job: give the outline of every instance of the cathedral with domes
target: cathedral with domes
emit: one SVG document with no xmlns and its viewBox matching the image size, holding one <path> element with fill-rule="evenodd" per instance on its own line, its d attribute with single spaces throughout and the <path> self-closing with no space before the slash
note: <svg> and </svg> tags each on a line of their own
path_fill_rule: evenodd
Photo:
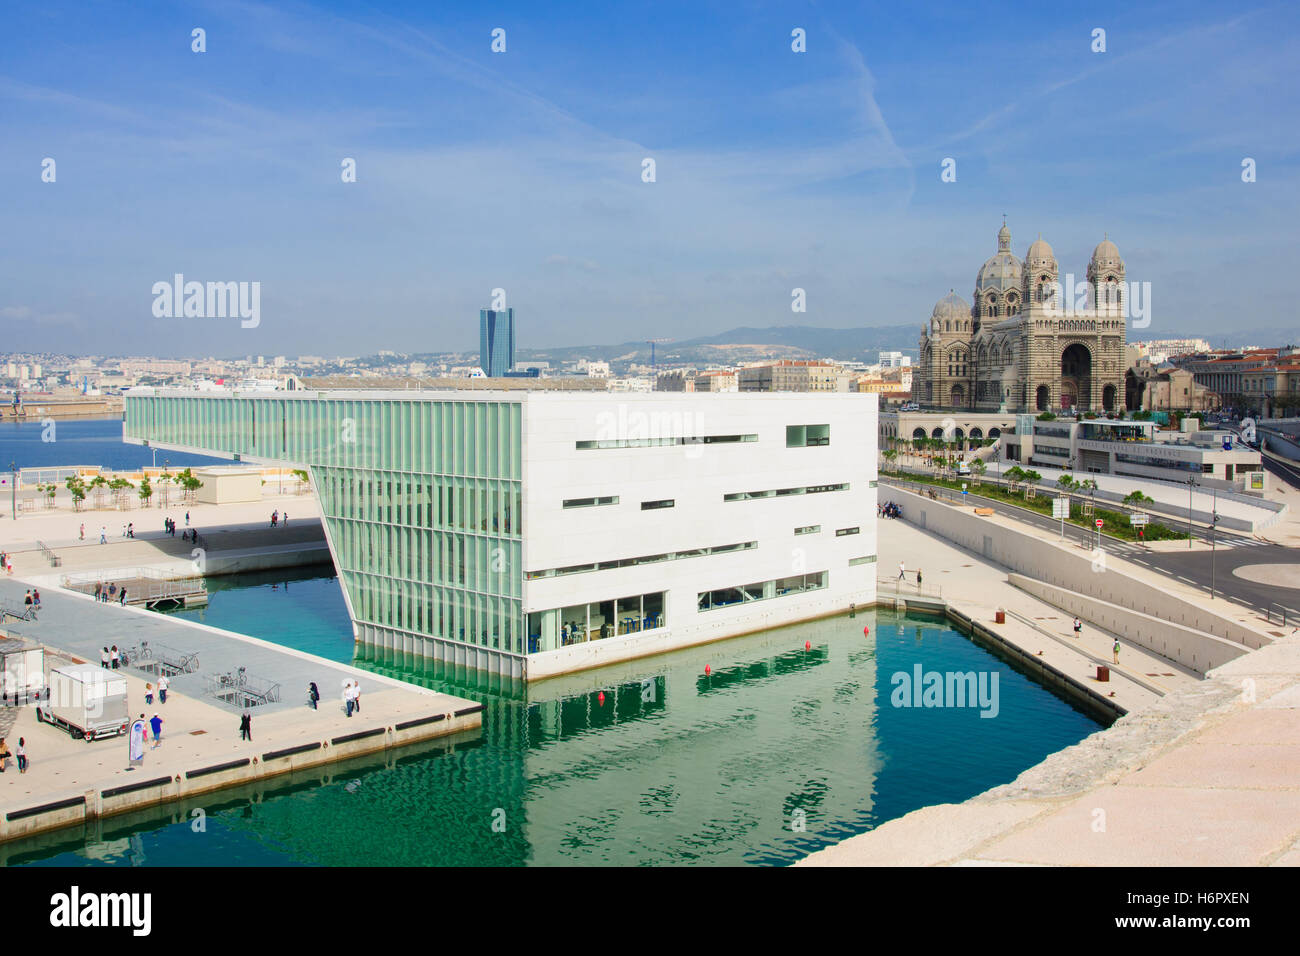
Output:
<svg viewBox="0 0 1300 956">
<path fill-rule="evenodd" d="M 1069 301 L 1074 282 L 1067 283 L 1063 297 L 1058 266 L 1051 247 L 1041 236 L 1030 244 L 1023 260 L 1011 253 L 1011 234 L 1005 222 L 997 235 L 998 251 L 979 269 L 970 305 L 953 291 L 938 302 L 920 336 L 919 361 L 913 372 L 913 397 L 924 408 L 1000 412 L 1078 411 L 1113 412 L 1123 409 L 1126 331 L 1125 310 L 1125 265 L 1115 244 L 1106 238 L 1095 248 L 1077 297 Z"/>
</svg>

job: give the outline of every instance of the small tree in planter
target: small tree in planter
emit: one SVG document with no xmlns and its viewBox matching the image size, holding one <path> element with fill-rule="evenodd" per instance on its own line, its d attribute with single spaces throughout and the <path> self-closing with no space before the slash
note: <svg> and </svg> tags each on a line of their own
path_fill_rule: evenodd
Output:
<svg viewBox="0 0 1300 956">
<path fill-rule="evenodd" d="M 1024 478 L 1026 482 L 1026 498 L 1030 499 L 1035 497 L 1036 489 L 1036 485 L 1042 478 L 1041 474 L 1033 470 L 1028 470 L 1024 472 Z"/>
<path fill-rule="evenodd" d="M 108 480 L 101 475 L 97 475 L 89 482 L 89 487 L 95 496 L 95 508 L 104 508 L 109 484 Z"/>
<path fill-rule="evenodd" d="M 970 467 L 974 480 L 974 484 L 978 487 L 982 478 L 986 474 L 987 467 L 983 459 L 976 458 L 971 461 Z"/>
<path fill-rule="evenodd" d="M 132 483 L 124 478 L 116 477 L 107 482 L 108 487 L 114 494 L 119 510 L 127 510 L 127 491 L 133 487 Z"/>
<path fill-rule="evenodd" d="M 1154 500 L 1139 490 L 1135 490 L 1124 497 L 1123 502 L 1127 505 L 1138 505 L 1151 502 Z"/>
<path fill-rule="evenodd" d="M 86 496 L 87 491 L 85 483 L 81 477 L 77 476 L 73 476 L 66 479 L 65 484 L 72 496 L 74 511 L 81 511 Z"/>
<path fill-rule="evenodd" d="M 186 469 L 176 477 L 184 491 L 184 498 L 186 503 L 193 503 L 196 491 L 203 486 L 202 481 L 193 476 L 189 468 Z"/>
<path fill-rule="evenodd" d="M 138 491 L 142 507 L 147 508 L 152 497 L 153 493 L 153 489 L 147 476 L 141 479 Z"/>
<path fill-rule="evenodd" d="M 1057 487 L 1064 491 L 1068 492 L 1077 487 L 1077 483 L 1073 476 L 1067 473 L 1060 476 L 1057 480 Z"/>
</svg>

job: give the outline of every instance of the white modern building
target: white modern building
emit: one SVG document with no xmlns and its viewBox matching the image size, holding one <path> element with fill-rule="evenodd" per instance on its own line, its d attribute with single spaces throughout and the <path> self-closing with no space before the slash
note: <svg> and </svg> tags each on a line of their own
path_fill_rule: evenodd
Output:
<svg viewBox="0 0 1300 956">
<path fill-rule="evenodd" d="M 1014 430 L 1002 432 L 1001 441 L 1005 460 L 1084 473 L 1107 474 L 1184 483 L 1191 479 L 1206 487 L 1260 494 L 1268 488 L 1260 453 L 1241 442 L 1232 432 L 1208 430 L 1158 434 L 1155 422 L 1100 418 L 1039 421 L 1032 415 L 1019 415 Z"/>
<path fill-rule="evenodd" d="M 875 601 L 877 395 L 844 393 L 709 394 L 623 394 L 558 391 L 291 391 L 269 395 L 136 388 L 126 395 L 124 438 L 130 442 L 308 469 L 320 500 L 324 526 L 359 642 L 427 656 L 459 666 L 533 680 L 827 615 Z"/>
</svg>

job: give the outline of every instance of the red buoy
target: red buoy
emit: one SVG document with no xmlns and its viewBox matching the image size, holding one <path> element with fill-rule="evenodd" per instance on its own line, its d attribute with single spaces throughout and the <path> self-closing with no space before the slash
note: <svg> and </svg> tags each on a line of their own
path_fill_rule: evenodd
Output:
<svg viewBox="0 0 1300 956">
<path fill-rule="evenodd" d="M 863 630 L 864 636 L 868 636 L 869 634 L 869 626 L 864 626 Z"/>
<path fill-rule="evenodd" d="M 603 691 L 598 694 L 598 703 L 603 705 L 605 698 Z"/>
<path fill-rule="evenodd" d="M 705 671 L 706 676 L 711 674 L 711 666 L 706 664 Z"/>
<path fill-rule="evenodd" d="M 810 650 L 811 645 L 810 641 L 806 641 L 805 644 L 805 651 Z"/>
</svg>

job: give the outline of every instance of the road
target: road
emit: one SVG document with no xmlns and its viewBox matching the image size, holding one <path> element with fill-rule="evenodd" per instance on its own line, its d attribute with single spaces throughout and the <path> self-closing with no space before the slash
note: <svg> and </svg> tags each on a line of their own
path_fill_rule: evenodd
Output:
<svg viewBox="0 0 1300 956">
<path fill-rule="evenodd" d="M 1190 550 L 1186 552 L 1154 551 L 1143 545 L 1102 535 L 1102 550 L 1209 592 L 1213 583 L 1214 593 L 1263 612 L 1272 604 L 1286 610 L 1288 627 L 1300 624 L 1300 550 L 1221 531 L 1215 537 L 1216 548 L 1213 552 Z M 972 494 L 965 496 L 971 506 L 990 507 L 997 513 L 1038 528 L 1059 533 L 1061 522 L 1050 517 L 999 501 Z M 1263 584 L 1233 575 L 1235 569 L 1261 564 L 1268 565 L 1290 565 L 1294 567 L 1294 587 Z M 1066 522 L 1064 534 L 1069 541 L 1095 548 L 1096 533 Z M 960 493 L 932 486 L 905 482 L 882 476 L 881 485 L 909 485 L 909 490 L 933 488 L 946 498 L 957 500 L 963 497 Z M 1209 541 L 1207 526 L 1197 526 L 1197 539 Z M 881 501 L 888 499 L 882 491 Z"/>
</svg>

